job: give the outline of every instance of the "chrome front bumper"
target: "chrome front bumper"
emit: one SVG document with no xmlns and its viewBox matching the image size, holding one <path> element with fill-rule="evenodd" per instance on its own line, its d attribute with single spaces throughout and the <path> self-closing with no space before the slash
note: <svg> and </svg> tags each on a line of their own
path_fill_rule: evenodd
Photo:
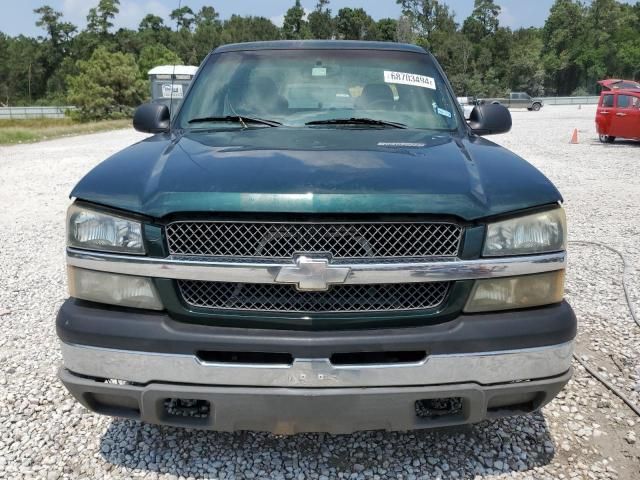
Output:
<svg viewBox="0 0 640 480">
<path fill-rule="evenodd" d="M 552 377 L 566 373 L 570 368 L 573 349 L 573 341 L 557 345 L 509 351 L 434 355 L 427 356 L 423 361 L 415 363 L 349 365 L 332 365 L 329 359 L 307 358 L 296 358 L 291 365 L 214 363 L 205 362 L 193 355 L 127 351 L 61 343 L 65 368 L 74 373 L 89 377 L 117 380 L 140 384 L 147 384 L 153 382 L 198 384 L 215 386 L 347 388 L 364 387 L 419 386 L 459 383 L 471 383 L 487 385 Z"/>
</svg>

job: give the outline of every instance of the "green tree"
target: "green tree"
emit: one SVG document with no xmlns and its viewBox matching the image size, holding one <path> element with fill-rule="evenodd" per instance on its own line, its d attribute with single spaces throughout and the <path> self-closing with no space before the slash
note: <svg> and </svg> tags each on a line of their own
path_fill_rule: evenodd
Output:
<svg viewBox="0 0 640 480">
<path fill-rule="evenodd" d="M 170 17 L 176 24 L 179 30 L 186 30 L 190 31 L 192 27 L 195 22 L 195 16 L 191 8 L 187 6 L 183 6 L 174 10 L 170 13 Z"/>
<path fill-rule="evenodd" d="M 141 103 L 147 95 L 147 83 L 140 78 L 140 71 L 133 55 L 118 52 L 112 53 L 100 46 L 94 51 L 89 60 L 81 60 L 77 62 L 78 75 L 70 77 L 67 81 L 69 88 L 68 101 L 80 108 L 76 116 L 84 121 L 112 118 L 123 118 L 131 115 L 134 107 Z"/>
<path fill-rule="evenodd" d="M 152 14 L 147 14 L 141 21 L 139 25 L 139 31 L 150 30 L 158 32 L 166 28 L 164 24 L 164 20 L 160 17 L 156 15 Z"/>
<path fill-rule="evenodd" d="M 398 25 L 398 20 L 390 18 L 384 18 L 379 20 L 376 24 L 376 32 L 377 30 L 376 40 L 383 41 L 393 42 L 397 41 Z"/>
<path fill-rule="evenodd" d="M 319 0 L 314 11 L 308 15 L 308 22 L 311 38 L 318 39 L 331 39 L 334 35 L 334 23 L 331 11 L 328 7 L 329 3 L 329 0 Z"/>
<path fill-rule="evenodd" d="M 396 36 L 397 42 L 408 43 L 415 43 L 415 38 L 416 36 L 414 32 L 412 19 L 406 15 L 402 15 L 398 20 L 397 27 Z"/>
<path fill-rule="evenodd" d="M 340 39 L 354 40 L 372 39 L 375 35 L 375 23 L 372 18 L 368 15 L 364 9 L 360 8 L 355 8 L 346 7 L 340 9 L 336 18 L 336 31 Z"/>
<path fill-rule="evenodd" d="M 87 18 L 87 31 L 104 36 L 108 34 L 113 25 L 112 21 L 119 12 L 120 0 L 99 0 L 97 7 L 91 8 L 89 11 Z"/>
<path fill-rule="evenodd" d="M 308 23 L 305 19 L 305 12 L 301 4 L 300 0 L 296 0 L 295 5 L 288 9 L 285 15 L 282 29 L 283 35 L 285 39 L 304 39 L 309 37 L 309 27 Z"/>
<path fill-rule="evenodd" d="M 475 0 L 474 5 L 474 9 L 469 17 L 464 21 L 463 28 L 463 33 L 472 41 L 477 42 L 489 35 L 495 34 L 499 26 L 499 15 L 501 11 L 501 7 L 492 0 Z"/>
<path fill-rule="evenodd" d="M 125 53 L 131 53 L 138 57 L 143 47 L 147 44 L 137 30 L 121 28 L 114 33 L 110 42 L 105 42 L 101 45 L 109 46 L 111 51 L 117 51 Z"/>
<path fill-rule="evenodd" d="M 64 89 L 64 79 L 57 74 L 58 70 L 66 55 L 68 55 L 73 35 L 77 29 L 70 23 L 61 21 L 62 17 L 62 13 L 55 10 L 49 6 L 45 5 L 33 11 L 39 16 L 35 25 L 45 30 L 46 36 L 41 41 L 40 57 L 38 62 L 43 70 L 44 75 L 46 79 L 46 89 L 47 93 L 54 93 Z M 32 76 L 33 65 L 28 73 Z"/>
<path fill-rule="evenodd" d="M 158 44 L 169 45 L 172 34 L 173 33 L 169 27 L 165 25 L 163 19 L 160 17 L 152 14 L 148 14 L 141 21 L 138 28 L 138 35 L 143 45 Z"/>
<path fill-rule="evenodd" d="M 617 36 L 616 41 L 619 42 L 619 48 L 616 54 L 617 60 L 620 69 L 624 72 L 621 76 L 634 79 L 640 80 L 640 37 L 637 32 L 640 32 L 640 0 L 634 6 L 622 4 L 624 22 Z"/>
<path fill-rule="evenodd" d="M 587 88 L 591 87 L 600 79 L 606 76 L 611 72 L 618 69 L 615 63 L 617 51 L 619 46 L 616 40 L 616 35 L 623 23 L 621 4 L 615 0 L 593 0 L 587 10 L 585 21 L 585 31 L 590 32 L 582 38 L 576 61 L 581 71 L 581 84 Z"/>
<path fill-rule="evenodd" d="M 199 64 L 198 53 L 194 39 L 193 28 L 196 22 L 196 17 L 191 8 L 186 6 L 174 10 L 170 13 L 170 17 L 176 24 L 178 31 L 172 32 L 169 46 L 171 50 L 175 51 L 186 64 Z"/>
<path fill-rule="evenodd" d="M 507 76 L 507 82 L 511 90 L 518 91 L 525 91 L 534 96 L 540 96 L 544 94 L 544 85 L 545 73 L 544 66 L 541 59 L 543 47 L 543 43 L 541 30 L 536 28 L 518 29 L 513 33 L 509 53 Z"/>
<path fill-rule="evenodd" d="M 459 45 L 458 27 L 454 19 L 454 14 L 450 11 L 448 6 L 436 0 L 396 0 L 401 5 L 403 16 L 399 25 L 398 39 L 402 39 L 408 35 L 406 28 L 410 26 L 411 41 L 431 51 L 451 76 L 459 73 L 460 67 L 457 59 L 460 54 Z"/>
<path fill-rule="evenodd" d="M 0 46 L 4 51 L 0 56 L 0 98 L 0 102 L 6 105 L 18 105 L 29 104 L 33 101 L 46 95 L 47 78 L 44 69 L 42 54 L 42 45 L 35 39 L 21 35 L 12 39 L 0 34 Z"/>
<path fill-rule="evenodd" d="M 220 27 L 219 13 L 211 6 L 203 6 L 197 14 L 195 18 L 196 27 L 210 26 L 218 28 Z"/>
<path fill-rule="evenodd" d="M 174 51 L 175 51 L 184 62 L 186 64 L 199 64 L 201 59 L 198 56 L 197 45 L 196 47 L 194 36 L 192 31 L 186 29 L 182 29 L 177 32 L 172 33 L 169 48 Z"/>
<path fill-rule="evenodd" d="M 440 38 L 444 35 L 450 35 L 458 29 L 454 19 L 454 15 L 446 4 L 444 4 L 437 0 L 396 0 L 401 7 L 403 15 L 410 20 L 414 30 L 420 38 L 420 43 L 428 48 L 437 43 L 436 37 Z"/>
<path fill-rule="evenodd" d="M 568 95 L 577 88 L 581 74 L 577 61 L 583 48 L 583 39 L 585 35 L 587 10 L 583 5 L 572 0 L 556 0 L 551 9 L 548 17 L 543 28 L 543 45 L 542 60 L 546 74 L 545 86 L 548 92 L 560 95 Z"/>
<path fill-rule="evenodd" d="M 62 101 L 68 90 L 67 79 L 81 76 L 79 60 L 88 61 L 99 46 L 109 52 L 133 55 L 140 62 L 140 79 L 148 67 L 155 63 L 180 63 L 199 64 L 212 49 L 224 43 L 291 38 L 334 38 L 397 41 L 417 44 L 430 50 L 445 69 L 457 93 L 487 96 L 502 94 L 510 90 L 525 90 L 533 94 L 568 94 L 578 91 L 595 93 L 597 80 L 604 77 L 640 78 L 640 1 L 602 0 L 555 0 L 543 28 L 511 30 L 499 25 L 500 0 L 475 0 L 472 14 L 459 27 L 445 0 L 396 0 L 403 14 L 397 19 L 373 20 L 364 8 L 344 8 L 332 13 L 329 0 L 315 0 L 315 7 L 307 16 L 301 1 L 292 0 L 282 30 L 266 18 L 234 16 L 222 22 L 213 6 L 203 6 L 195 15 L 189 6 L 172 11 L 171 18 L 179 25 L 176 32 L 153 11 L 145 15 L 136 31 L 122 28 L 114 31 L 114 19 L 120 7 L 119 0 L 93 0 L 87 27 L 79 31 L 48 4 L 36 9 L 37 24 L 44 32 L 37 38 L 0 36 L 0 101 L 21 104 L 31 102 Z"/>
<path fill-rule="evenodd" d="M 8 79 L 8 70 L 7 65 L 9 61 L 9 48 L 10 40 L 8 36 L 1 32 L 0 33 L 0 107 L 8 106 L 9 102 L 9 86 L 7 81 Z"/>
<path fill-rule="evenodd" d="M 54 10 L 51 6 L 46 5 L 34 10 L 35 14 L 39 15 L 39 19 L 36 22 L 36 26 L 43 28 L 47 33 L 47 37 L 54 49 L 64 53 L 62 49 L 71 39 L 73 34 L 78 28 L 69 22 L 61 22 L 62 13 Z"/>
<path fill-rule="evenodd" d="M 223 23 L 222 43 L 232 43 L 254 41 L 277 40 L 281 38 L 280 29 L 268 19 L 263 17 L 255 17 L 251 16 L 247 17 L 233 15 Z"/>
<path fill-rule="evenodd" d="M 447 70 L 450 81 L 456 93 L 460 96 L 467 96 L 480 95 L 483 87 L 482 78 L 474 58 L 475 49 L 471 41 L 461 32 L 456 32 L 453 35 L 449 36 L 444 44 L 438 46 L 438 50 L 437 54 L 444 68 Z"/>
<path fill-rule="evenodd" d="M 141 78 L 147 79 L 148 71 L 157 66 L 162 65 L 182 65 L 183 63 L 180 57 L 174 52 L 165 46 L 160 44 L 146 45 L 142 50 L 138 61 L 138 65 L 140 70 Z"/>
<path fill-rule="evenodd" d="M 221 33 L 222 25 L 220 21 L 218 12 L 212 7 L 204 5 L 198 13 L 195 20 L 194 44 L 197 57 L 201 59 L 205 57 L 210 51 L 221 43 Z"/>
</svg>

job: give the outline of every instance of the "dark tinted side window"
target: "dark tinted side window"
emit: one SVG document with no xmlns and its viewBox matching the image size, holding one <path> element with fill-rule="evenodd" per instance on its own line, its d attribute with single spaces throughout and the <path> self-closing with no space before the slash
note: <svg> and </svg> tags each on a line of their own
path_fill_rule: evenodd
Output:
<svg viewBox="0 0 640 480">
<path fill-rule="evenodd" d="M 605 95 L 603 96 L 602 105 L 604 107 L 613 107 L 614 105 L 614 95 Z"/>
<path fill-rule="evenodd" d="M 627 89 L 640 88 L 640 83 L 627 81 L 629 82 L 622 81 L 615 86 L 618 88 L 623 89 Z"/>
<path fill-rule="evenodd" d="M 617 100 L 617 104 L 618 108 L 629 108 L 631 104 L 632 100 L 632 97 L 627 95 L 618 95 Z"/>
</svg>

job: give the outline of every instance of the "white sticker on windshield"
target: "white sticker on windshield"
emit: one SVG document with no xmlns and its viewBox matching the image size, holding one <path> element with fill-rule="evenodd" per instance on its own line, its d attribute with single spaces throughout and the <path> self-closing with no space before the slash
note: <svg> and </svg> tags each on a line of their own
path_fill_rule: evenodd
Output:
<svg viewBox="0 0 640 480">
<path fill-rule="evenodd" d="M 448 118 L 452 118 L 452 113 L 444 109 L 438 107 L 437 109 L 437 113 Z"/>
<path fill-rule="evenodd" d="M 323 77 L 327 76 L 327 69 L 323 67 L 314 67 L 312 70 L 312 76 L 316 77 L 321 76 L 319 77 Z"/>
<path fill-rule="evenodd" d="M 390 83 L 414 86 L 436 90 L 435 80 L 431 77 L 408 73 L 389 71 L 384 71 L 384 79 L 385 83 Z"/>
</svg>

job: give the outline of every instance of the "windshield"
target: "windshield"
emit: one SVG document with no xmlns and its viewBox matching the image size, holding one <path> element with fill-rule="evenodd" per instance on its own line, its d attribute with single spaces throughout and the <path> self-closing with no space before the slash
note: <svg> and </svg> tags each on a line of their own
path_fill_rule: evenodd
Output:
<svg viewBox="0 0 640 480">
<path fill-rule="evenodd" d="M 237 117 L 267 120 L 291 127 L 324 128 L 385 128 L 384 122 L 394 123 L 408 128 L 450 131 L 458 128 L 458 112 L 442 78 L 429 55 L 411 52 L 376 50 L 330 50 L 269 50 L 228 52 L 211 56 L 187 96 L 176 123 L 179 128 L 266 128 L 266 124 L 239 122 Z"/>
</svg>

